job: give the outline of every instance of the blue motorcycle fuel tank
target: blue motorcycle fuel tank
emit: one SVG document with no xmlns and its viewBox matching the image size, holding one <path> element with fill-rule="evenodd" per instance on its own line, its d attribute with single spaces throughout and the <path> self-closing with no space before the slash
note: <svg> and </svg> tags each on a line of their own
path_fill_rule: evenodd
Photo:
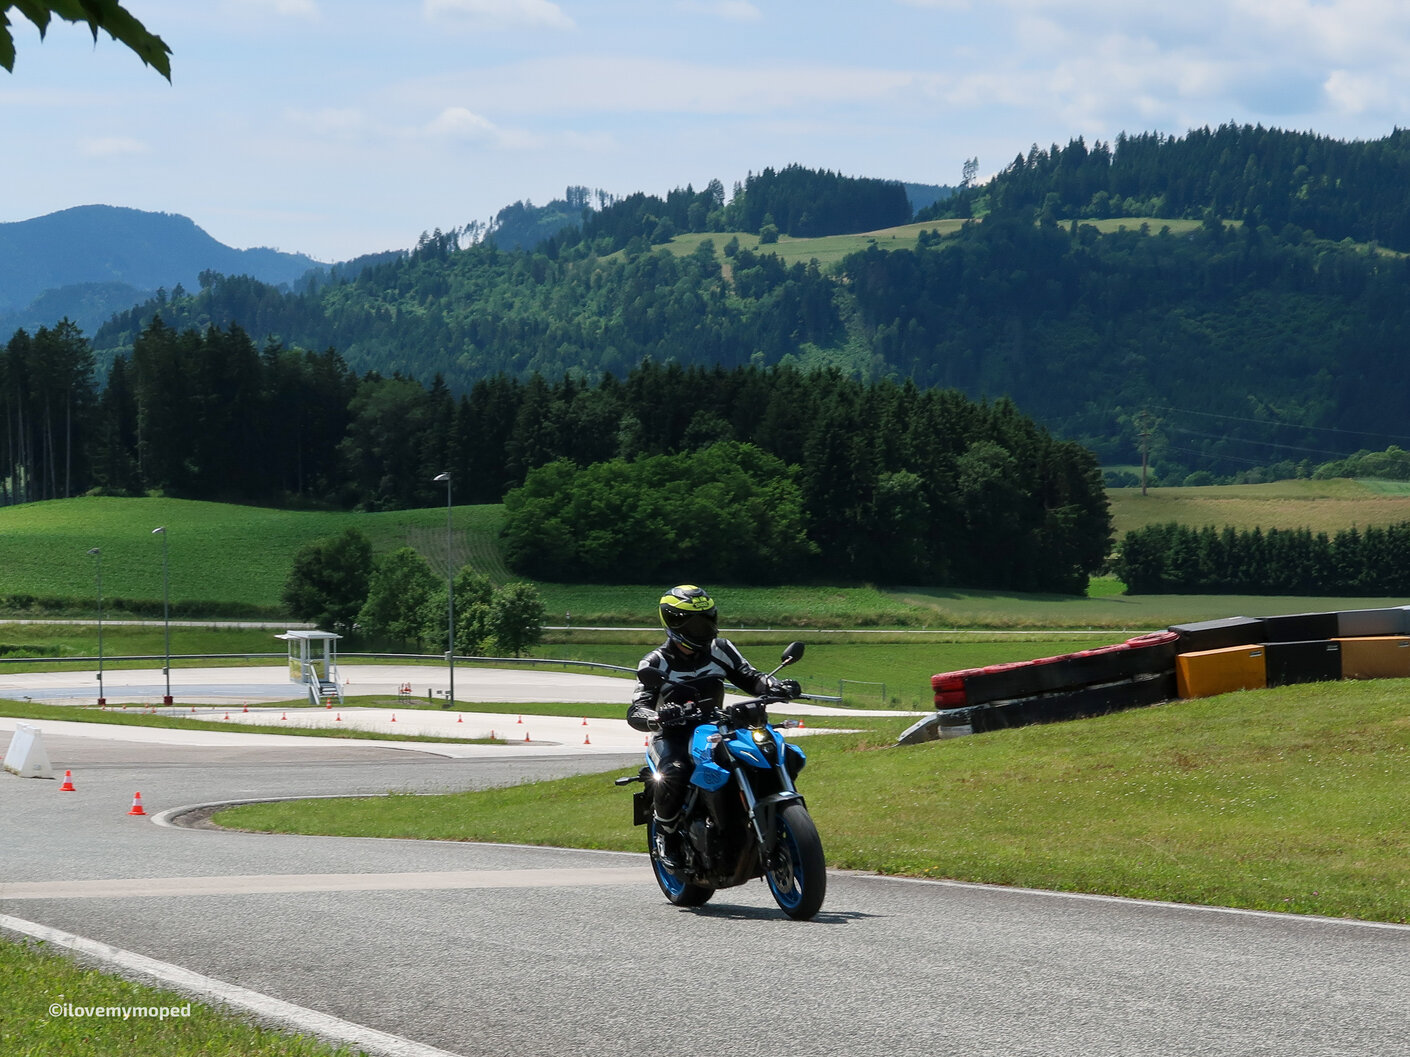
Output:
<svg viewBox="0 0 1410 1057">
<path fill-rule="evenodd" d="M 716 763 L 715 746 L 720 742 L 722 733 L 715 724 L 703 724 L 693 731 L 690 751 L 694 766 L 690 782 L 708 791 L 719 790 L 729 781 L 730 770 Z M 758 768 L 769 769 L 774 765 L 755 741 L 752 730 L 733 730 L 723 741 L 733 758 Z M 797 746 L 785 741 L 779 733 L 771 727 L 766 727 L 768 736 L 773 740 L 774 760 L 783 752 L 791 759 L 790 771 L 797 774 L 807 758 Z"/>
</svg>

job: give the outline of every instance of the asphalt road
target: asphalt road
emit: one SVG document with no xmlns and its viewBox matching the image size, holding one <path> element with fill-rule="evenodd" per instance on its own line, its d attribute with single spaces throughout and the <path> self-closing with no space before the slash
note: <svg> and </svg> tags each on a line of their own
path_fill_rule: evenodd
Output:
<svg viewBox="0 0 1410 1057">
<path fill-rule="evenodd" d="M 1407 1053 L 1410 929 L 835 873 L 820 917 L 796 924 L 777 912 L 762 882 L 720 893 L 702 910 L 678 911 L 661 898 L 642 855 L 503 846 L 260 835 L 163 826 L 125 813 L 136 789 L 151 814 L 209 801 L 287 795 L 460 789 L 634 764 L 637 754 L 537 757 L 518 752 L 454 759 L 402 748 L 209 745 L 113 742 L 91 737 L 45 737 L 56 767 L 73 769 L 77 791 L 63 794 L 55 781 L 0 777 L 0 913 L 81 936 L 457 1055 L 696 1053 L 730 1054 L 1177 1055 L 1189 1054 L 1374 1057 Z M 826 803 L 812 805 L 826 842 Z"/>
</svg>

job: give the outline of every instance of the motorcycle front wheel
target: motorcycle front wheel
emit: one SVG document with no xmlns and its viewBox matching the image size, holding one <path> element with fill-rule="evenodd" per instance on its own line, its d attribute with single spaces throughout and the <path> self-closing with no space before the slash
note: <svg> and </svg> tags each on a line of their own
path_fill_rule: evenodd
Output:
<svg viewBox="0 0 1410 1057">
<path fill-rule="evenodd" d="M 691 883 L 678 876 L 663 865 L 658 857 L 656 835 L 656 823 L 653 818 L 646 827 L 647 845 L 653 872 L 659 886 L 668 900 L 674 905 L 684 907 L 692 907 L 701 905 L 708 901 L 715 892 L 715 888 Z"/>
<path fill-rule="evenodd" d="M 821 907 L 826 893 L 825 859 L 819 834 L 803 803 L 786 804 L 777 814 L 775 851 L 766 871 L 765 878 L 778 905 L 788 916 L 796 920 L 811 919 Z"/>
</svg>

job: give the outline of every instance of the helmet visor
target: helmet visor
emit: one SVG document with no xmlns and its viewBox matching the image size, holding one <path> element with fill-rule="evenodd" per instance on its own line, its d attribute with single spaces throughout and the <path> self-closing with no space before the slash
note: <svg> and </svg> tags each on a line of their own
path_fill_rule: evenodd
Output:
<svg viewBox="0 0 1410 1057">
<path fill-rule="evenodd" d="M 691 647 L 699 649 L 707 648 L 717 635 L 717 617 L 715 611 L 705 613 L 695 613 L 671 622 L 670 629 L 678 638 Z"/>
</svg>

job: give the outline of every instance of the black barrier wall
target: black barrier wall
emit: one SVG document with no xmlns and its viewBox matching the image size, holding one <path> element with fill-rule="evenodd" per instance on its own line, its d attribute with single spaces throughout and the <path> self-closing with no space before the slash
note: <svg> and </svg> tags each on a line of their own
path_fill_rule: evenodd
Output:
<svg viewBox="0 0 1410 1057">
<path fill-rule="evenodd" d="M 1099 649 L 1030 661 L 936 674 L 931 681 L 939 720 L 919 723 L 902 735 L 903 742 L 1088 716 L 1159 703 L 1181 696 L 1204 696 L 1234 687 L 1280 686 L 1296 683 L 1375 677 L 1381 672 L 1399 675 L 1403 666 L 1410 668 L 1410 605 L 1385 608 L 1258 617 L 1239 616 L 1172 626 L 1168 630 Z M 1216 663 L 1222 650 L 1239 653 L 1239 679 L 1188 678 L 1190 673 Z M 1353 668 L 1344 672 L 1343 653 L 1355 658 Z M 1181 666 L 1186 677 L 1177 682 L 1176 669 Z"/>
</svg>

